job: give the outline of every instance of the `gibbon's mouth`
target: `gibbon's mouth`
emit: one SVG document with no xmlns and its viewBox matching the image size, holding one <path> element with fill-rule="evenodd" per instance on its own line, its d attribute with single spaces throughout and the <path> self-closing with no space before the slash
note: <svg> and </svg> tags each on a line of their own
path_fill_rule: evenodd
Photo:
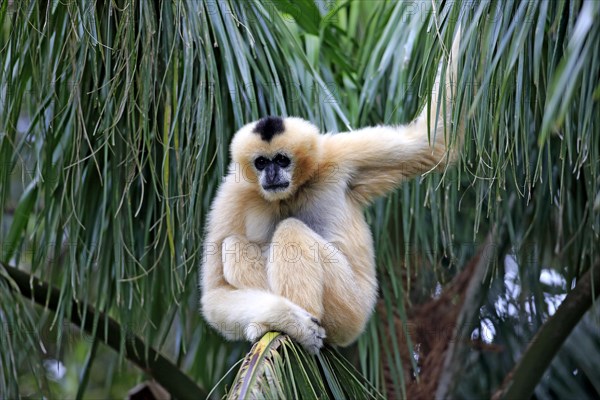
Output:
<svg viewBox="0 0 600 400">
<path fill-rule="evenodd" d="M 289 186 L 289 182 L 284 182 L 286 183 L 267 185 L 263 185 L 263 189 L 266 191 L 274 192 L 275 191 L 281 191 L 285 189 Z"/>
</svg>

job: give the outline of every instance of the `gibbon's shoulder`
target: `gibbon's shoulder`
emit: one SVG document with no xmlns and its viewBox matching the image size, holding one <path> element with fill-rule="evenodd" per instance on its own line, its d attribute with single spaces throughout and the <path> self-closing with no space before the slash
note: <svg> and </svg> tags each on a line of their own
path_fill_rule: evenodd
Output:
<svg viewBox="0 0 600 400">
<path fill-rule="evenodd" d="M 217 192 L 213 201 L 213 206 L 216 203 L 226 203 L 237 202 L 237 203 L 248 200 L 260 195 L 256 188 L 257 183 L 254 177 L 246 175 L 239 165 L 235 165 L 233 161 L 229 168 L 229 172 L 224 177 L 217 190 Z"/>
<path fill-rule="evenodd" d="M 243 185 L 239 183 L 234 175 L 227 175 L 222 181 L 212 202 L 206 221 L 207 238 L 213 242 L 218 242 L 228 235 L 233 231 L 240 231 L 243 226 L 248 206 L 256 202 L 257 194 L 248 189 L 248 185 Z"/>
</svg>

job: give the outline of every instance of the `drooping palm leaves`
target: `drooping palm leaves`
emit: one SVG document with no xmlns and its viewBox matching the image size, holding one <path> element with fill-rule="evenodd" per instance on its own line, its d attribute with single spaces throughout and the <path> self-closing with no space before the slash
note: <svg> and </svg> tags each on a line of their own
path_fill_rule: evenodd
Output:
<svg viewBox="0 0 600 400">
<path fill-rule="evenodd" d="M 10 396 L 31 391 L 52 395 L 34 355 L 60 357 L 66 343 L 44 355 L 36 333 L 42 325 L 65 337 L 63 320 L 71 320 L 73 299 L 120 322 L 120 357 L 125 355 L 127 335 L 133 333 L 169 357 L 208 392 L 248 346 L 226 344 L 205 326 L 197 312 L 196 285 L 204 216 L 228 162 L 227 146 L 232 133 L 244 123 L 268 114 L 295 115 L 310 119 L 324 130 L 338 131 L 370 124 L 408 122 L 425 102 L 441 60 L 461 20 L 463 39 L 456 124 L 466 128 L 465 152 L 457 168 L 405 184 L 397 193 L 376 203 L 367 213 L 376 239 L 382 306 L 351 353 L 360 370 L 382 392 L 402 397 L 408 379 L 417 379 L 421 360 L 403 357 L 401 353 L 422 354 L 407 334 L 413 305 L 425 303 L 440 285 L 441 289 L 465 266 L 494 225 L 505 231 L 482 288 L 482 299 L 490 291 L 480 315 L 473 315 L 474 322 L 491 321 L 503 350 L 500 357 L 468 350 L 469 372 L 486 363 L 481 375 L 465 372 L 459 392 L 466 397 L 487 396 L 496 388 L 549 313 L 540 274 L 550 268 L 565 279 L 563 295 L 598 256 L 600 221 L 599 126 L 600 27 L 596 22 L 600 9 L 597 1 L 461 2 L 287 2 L 171 1 L 162 2 L 49 0 L 45 1 L 3 1 L 0 10 L 0 260 L 38 277 L 59 289 L 61 297 L 51 314 L 22 299 L 3 271 L 0 281 L 0 319 L 7 335 L 2 335 L 0 391 Z M 530 327 L 514 334 L 524 322 L 493 308 L 504 286 L 506 252 L 516 259 L 522 292 L 513 302 Z M 18 386 L 25 369 L 39 377 L 39 388 Z M 576 378 L 569 369 L 559 375 L 562 382 L 581 382 L 582 367 Z M 590 341 L 587 354 L 600 352 L 596 339 Z M 95 369 L 92 356 L 82 377 Z"/>
</svg>

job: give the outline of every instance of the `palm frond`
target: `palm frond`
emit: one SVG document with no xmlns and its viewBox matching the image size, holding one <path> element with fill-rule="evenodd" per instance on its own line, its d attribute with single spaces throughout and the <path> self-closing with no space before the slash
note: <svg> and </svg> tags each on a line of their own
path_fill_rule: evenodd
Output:
<svg viewBox="0 0 600 400">
<path fill-rule="evenodd" d="M 243 361 L 234 380 L 233 386 L 228 393 L 227 398 L 232 399 L 263 398 L 315 398 L 354 399 L 358 398 L 371 399 L 382 399 L 383 397 L 351 364 L 334 349 L 327 347 L 316 356 L 310 355 L 286 335 L 275 332 L 268 332 L 254 345 Z"/>
</svg>

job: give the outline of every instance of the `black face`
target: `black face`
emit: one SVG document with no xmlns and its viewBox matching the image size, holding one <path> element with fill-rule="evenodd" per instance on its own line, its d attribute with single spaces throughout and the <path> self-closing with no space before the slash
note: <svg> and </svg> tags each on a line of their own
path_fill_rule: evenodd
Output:
<svg viewBox="0 0 600 400">
<path fill-rule="evenodd" d="M 260 173 L 260 182 L 264 190 L 269 191 L 280 191 L 286 189 L 289 185 L 289 173 L 285 170 L 291 163 L 290 158 L 283 154 L 276 154 L 272 159 L 262 156 L 257 157 L 254 161 L 254 166 Z"/>
</svg>

